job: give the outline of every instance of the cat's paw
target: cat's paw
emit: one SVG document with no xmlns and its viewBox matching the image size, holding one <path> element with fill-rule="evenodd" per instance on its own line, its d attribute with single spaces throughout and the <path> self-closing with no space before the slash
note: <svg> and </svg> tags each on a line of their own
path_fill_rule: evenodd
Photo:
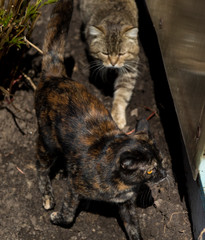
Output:
<svg viewBox="0 0 205 240">
<path fill-rule="evenodd" d="M 55 202 L 52 196 L 48 195 L 45 195 L 43 198 L 43 206 L 45 210 L 50 210 L 54 208 L 55 204 Z"/>
<path fill-rule="evenodd" d="M 53 224 L 62 226 L 67 227 L 68 227 L 72 224 L 73 220 L 73 217 L 64 216 L 61 212 L 54 212 L 50 215 L 50 219 Z"/>
<path fill-rule="evenodd" d="M 122 129 L 126 126 L 126 119 L 125 114 L 120 113 L 120 111 L 118 111 L 118 109 L 113 108 L 111 112 L 112 117 L 113 119 L 121 130 Z"/>
</svg>

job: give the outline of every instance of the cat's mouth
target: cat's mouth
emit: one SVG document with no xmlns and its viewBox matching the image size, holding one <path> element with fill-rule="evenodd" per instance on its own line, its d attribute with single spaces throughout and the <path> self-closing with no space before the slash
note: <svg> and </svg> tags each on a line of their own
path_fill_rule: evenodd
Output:
<svg viewBox="0 0 205 240">
<path fill-rule="evenodd" d="M 120 203 L 122 203 L 132 198 L 134 194 L 134 192 L 132 191 L 127 191 L 129 192 L 125 192 L 117 194 L 115 197 L 110 199 L 111 202 Z"/>
<path fill-rule="evenodd" d="M 157 179 L 154 181 L 148 182 L 146 183 L 150 188 L 153 187 L 153 186 L 158 184 L 164 181 L 167 177 L 167 175 L 164 175 L 162 178 L 158 179 Z"/>
<path fill-rule="evenodd" d="M 120 66 L 116 64 L 117 65 L 110 65 L 112 64 L 105 66 L 111 69 L 116 70 L 117 70 L 123 67 L 121 66 Z"/>
</svg>

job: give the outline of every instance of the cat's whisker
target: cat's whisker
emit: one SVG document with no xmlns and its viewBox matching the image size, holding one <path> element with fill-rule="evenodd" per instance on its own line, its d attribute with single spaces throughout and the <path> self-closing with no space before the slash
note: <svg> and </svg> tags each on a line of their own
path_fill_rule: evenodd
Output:
<svg viewBox="0 0 205 240">
<path fill-rule="evenodd" d="M 101 64 L 102 65 L 97 65 L 99 66 L 95 69 L 99 72 L 97 73 L 103 74 L 103 71 L 104 73 L 107 69 Z"/>
<path fill-rule="evenodd" d="M 151 200 L 153 200 L 152 193 L 151 194 L 151 189 L 150 188 L 146 188 L 143 192 L 141 197 L 140 200 L 142 200 L 143 207 L 147 207 L 151 204 Z"/>
<path fill-rule="evenodd" d="M 170 199 L 170 185 L 171 187 L 170 181 L 168 176 L 167 174 L 166 180 L 168 184 L 168 195 Z"/>
<path fill-rule="evenodd" d="M 128 64 L 127 63 L 124 67 L 125 70 L 126 68 L 126 73 L 137 73 L 137 75 L 138 77 L 142 75 L 142 73 L 141 69 L 137 68 L 136 66 L 132 66 Z"/>
<path fill-rule="evenodd" d="M 136 68 L 137 70 L 136 66 L 132 66 L 129 64 L 125 64 L 124 66 L 124 70 L 125 68 L 127 72 L 136 72 Z"/>
<path fill-rule="evenodd" d="M 167 174 L 167 177 L 166 177 L 170 184 L 170 185 L 174 185 L 174 181 L 173 177 Z"/>
<path fill-rule="evenodd" d="M 145 206 L 146 202 L 148 196 L 150 191 L 145 191 L 143 195 L 143 206 Z"/>
<path fill-rule="evenodd" d="M 96 80 L 99 72 L 97 68 L 94 68 L 94 69 L 91 73 L 92 78 L 94 78 Z"/>
<path fill-rule="evenodd" d="M 123 68 L 119 68 L 118 70 L 120 74 L 126 73 L 125 72 L 125 67 L 121 67 Z"/>
<path fill-rule="evenodd" d="M 97 64 L 98 66 L 101 61 L 97 59 L 94 60 L 90 62 L 91 65 L 95 64 L 93 65 Z"/>
<path fill-rule="evenodd" d="M 106 80 L 107 74 L 108 69 L 107 68 L 103 66 L 100 73 L 101 73 L 101 77 L 104 82 Z"/>
<path fill-rule="evenodd" d="M 100 61 L 95 61 L 93 65 L 92 66 L 93 69 L 92 74 L 95 80 L 97 79 L 98 75 L 100 75 L 100 77 L 102 80 L 106 78 L 105 75 L 107 73 L 107 69 L 103 64 L 102 65 Z"/>
<path fill-rule="evenodd" d="M 99 66 L 100 66 L 100 61 L 96 60 L 95 60 L 91 62 L 90 63 L 90 69 L 93 69 L 94 67 L 94 69 Z"/>
<path fill-rule="evenodd" d="M 81 68 L 87 71 L 91 70 L 90 69 L 90 64 L 89 63 L 85 63 L 81 64 L 81 63 L 79 64 L 83 67 Z"/>
<path fill-rule="evenodd" d="M 94 60 L 96 61 L 92 61 L 90 64 L 90 69 L 96 68 L 97 67 L 101 65 L 102 65 L 100 61 L 98 60 Z"/>
<path fill-rule="evenodd" d="M 124 68 L 125 68 L 129 71 L 130 71 L 134 70 L 134 66 L 131 65 L 126 63 L 125 65 L 124 63 Z"/>
<path fill-rule="evenodd" d="M 142 76 L 142 73 L 141 68 L 140 70 L 139 68 L 137 72 L 138 76 Z"/>
<path fill-rule="evenodd" d="M 131 65 L 136 66 L 144 66 L 144 64 L 142 62 L 133 60 L 128 60 L 130 61 L 126 61 Z"/>
<path fill-rule="evenodd" d="M 171 177 L 171 176 L 167 174 L 166 178 L 164 179 L 167 181 L 168 185 L 168 194 L 170 198 L 170 188 L 173 184 L 174 185 L 173 177 Z"/>
<path fill-rule="evenodd" d="M 129 61 L 128 63 L 128 60 L 125 64 L 127 67 L 128 68 L 132 71 L 135 72 L 140 70 L 140 68 L 143 68 L 144 64 L 143 64 L 139 62 L 136 63 L 136 61 Z"/>
<path fill-rule="evenodd" d="M 124 65 L 125 66 L 120 69 L 120 70 L 122 74 L 129 74 L 130 73 L 129 68 L 128 66 Z"/>
</svg>

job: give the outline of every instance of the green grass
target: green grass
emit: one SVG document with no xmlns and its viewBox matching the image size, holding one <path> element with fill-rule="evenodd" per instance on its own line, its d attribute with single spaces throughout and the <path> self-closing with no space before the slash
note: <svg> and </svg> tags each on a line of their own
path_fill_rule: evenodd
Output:
<svg viewBox="0 0 205 240">
<path fill-rule="evenodd" d="M 7 54 L 10 48 L 14 46 L 17 48 L 21 48 L 21 46 L 25 43 L 23 39 L 25 35 L 28 37 L 31 33 L 33 29 L 34 25 L 40 14 L 40 9 L 45 5 L 50 4 L 57 1 L 55 0 L 45 0 L 47 1 L 39 0 L 34 1 L 26 0 L 0 0 L 0 60 L 3 55 Z"/>
<path fill-rule="evenodd" d="M 58 0 L 0 0 L 0 63 L 2 67 L 7 64 L 11 64 L 9 71 L 9 76 L 5 75 L 6 74 L 1 74 L 2 68 L 0 74 L 0 86 L 5 85 L 5 79 L 1 79 L 7 77 L 6 81 L 12 81 L 12 79 L 16 73 L 18 67 L 15 63 L 13 67 L 12 60 L 12 56 L 16 54 L 21 55 L 23 51 L 20 51 L 25 44 L 24 37 L 29 38 L 30 34 L 31 34 L 35 24 L 41 12 L 41 8 L 46 5 L 56 2 Z M 0 89 L 1 93 L 3 91 Z M 20 56 L 17 57 L 20 59 Z"/>
</svg>

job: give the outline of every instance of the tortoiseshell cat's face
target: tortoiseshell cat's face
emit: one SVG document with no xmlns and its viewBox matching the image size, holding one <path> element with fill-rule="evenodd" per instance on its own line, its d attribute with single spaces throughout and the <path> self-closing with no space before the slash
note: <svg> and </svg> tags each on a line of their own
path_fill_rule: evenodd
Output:
<svg viewBox="0 0 205 240">
<path fill-rule="evenodd" d="M 117 189 L 113 193 L 112 197 L 110 201 L 119 203 L 127 200 L 131 198 L 134 194 L 140 187 L 143 184 L 154 185 L 152 184 L 163 180 L 166 176 L 166 172 L 162 165 L 162 158 L 159 152 L 152 141 L 149 143 L 142 140 L 141 143 L 138 139 L 132 138 L 126 143 L 124 148 L 121 148 L 116 157 L 116 165 L 112 173 L 112 185 Z"/>
<path fill-rule="evenodd" d="M 130 26 L 123 26 L 123 28 L 114 25 L 111 29 L 109 26 L 105 26 L 101 25 L 102 26 L 90 26 L 88 32 L 89 46 L 91 55 L 96 59 L 100 60 L 99 66 L 101 63 L 104 67 L 113 68 L 126 68 L 130 70 L 132 65 L 132 61 L 136 61 L 136 57 L 137 59 L 139 53 L 138 36 L 138 28 Z"/>
<path fill-rule="evenodd" d="M 155 148 L 155 147 L 144 142 L 143 141 L 141 146 L 140 144 L 138 148 L 139 149 L 127 150 L 120 155 L 120 160 L 119 158 L 120 166 L 120 177 L 128 184 L 133 184 L 140 183 L 138 184 L 153 182 L 151 183 L 157 182 L 161 180 L 166 177 L 166 175 L 165 171 L 162 166 L 162 160 L 158 153 Z"/>
<path fill-rule="evenodd" d="M 153 139 L 148 129 L 148 124 L 146 120 L 141 120 L 139 123 L 139 127 L 135 135 L 121 143 L 116 149 L 119 147 L 119 152 L 117 149 L 116 160 L 116 164 L 115 168 L 113 172 L 113 181 L 112 181 L 118 190 L 118 194 L 111 201 L 120 202 L 127 200 L 133 193 L 133 191 L 137 190 L 143 184 L 154 185 L 152 184 L 163 180 L 166 176 L 166 172 L 162 165 L 163 159 L 160 152 L 157 148 Z M 112 149 L 116 148 L 113 144 Z"/>
</svg>

